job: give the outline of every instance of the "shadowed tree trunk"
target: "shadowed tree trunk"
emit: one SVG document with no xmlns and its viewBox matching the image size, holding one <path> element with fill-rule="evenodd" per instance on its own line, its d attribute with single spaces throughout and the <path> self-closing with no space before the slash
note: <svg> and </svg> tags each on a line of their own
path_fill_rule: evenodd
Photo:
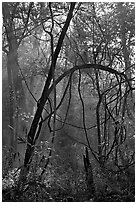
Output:
<svg viewBox="0 0 137 204">
<path fill-rule="evenodd" d="M 63 41 L 72 18 L 73 12 L 75 7 L 75 3 L 71 3 L 69 12 L 65 23 L 59 38 L 55 51 L 53 54 L 52 60 L 48 76 L 41 96 L 37 105 L 37 109 L 33 120 L 28 134 L 27 148 L 26 150 L 24 162 L 24 166 L 20 174 L 19 185 L 21 184 L 21 188 L 22 186 L 22 182 L 24 183 L 26 179 L 27 173 L 28 173 L 32 158 L 33 157 L 34 147 L 36 140 L 39 136 L 40 130 L 39 132 L 38 125 L 41 129 L 41 121 L 40 120 L 44 106 L 48 98 L 49 94 L 49 88 L 54 75 L 55 70 L 56 62 L 62 46 Z M 37 133 L 37 137 L 36 135 Z"/>
<path fill-rule="evenodd" d="M 94 183 L 93 176 L 92 166 L 89 160 L 89 156 L 88 149 L 86 146 L 85 151 L 85 155 L 83 155 L 83 159 L 86 175 L 86 180 L 87 188 L 87 192 L 90 199 L 92 195 L 93 196 L 95 192 L 95 187 Z"/>
</svg>

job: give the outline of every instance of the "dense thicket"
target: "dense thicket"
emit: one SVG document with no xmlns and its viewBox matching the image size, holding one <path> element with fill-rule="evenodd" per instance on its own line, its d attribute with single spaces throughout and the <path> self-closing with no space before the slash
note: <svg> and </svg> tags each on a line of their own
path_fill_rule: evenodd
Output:
<svg viewBox="0 0 137 204">
<path fill-rule="evenodd" d="M 134 126 L 134 108 L 135 104 L 134 79 L 135 14 L 135 6 L 133 2 L 123 2 L 111 3 L 107 2 L 93 3 L 65 3 L 59 2 L 53 3 L 3 2 L 2 6 L 3 18 L 3 32 L 2 37 L 3 53 L 2 82 L 3 86 L 2 91 L 3 149 L 3 201 L 127 201 L 134 201 L 135 172 L 134 167 L 135 158 L 134 141 L 135 137 Z"/>
</svg>

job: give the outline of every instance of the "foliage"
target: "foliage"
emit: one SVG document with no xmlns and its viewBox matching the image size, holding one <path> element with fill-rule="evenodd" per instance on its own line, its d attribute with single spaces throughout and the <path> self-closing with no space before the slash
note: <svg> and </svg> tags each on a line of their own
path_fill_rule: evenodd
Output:
<svg viewBox="0 0 137 204">
<path fill-rule="evenodd" d="M 3 149 L 3 201 L 93 201 L 134 201 L 134 165 L 135 161 L 134 132 L 134 108 L 135 104 L 134 59 L 135 23 L 134 17 L 135 11 L 133 2 L 119 2 L 113 3 L 109 2 L 73 3 L 32 3 L 9 3 L 3 3 L 3 50 L 7 56 L 3 55 L 3 78 L 4 84 L 8 84 L 3 91 L 9 102 L 8 107 L 4 104 L 4 132 L 3 137 L 10 138 L 9 144 L 15 150 Z M 92 174 L 95 193 L 91 192 L 89 180 Z M 25 161 L 20 163 L 21 152 Z M 9 116 L 5 115 L 5 110 L 9 110 Z M 5 130 L 5 127 L 10 127 L 10 131 Z M 86 167 L 84 171 L 83 157 Z"/>
<path fill-rule="evenodd" d="M 44 165 L 44 160 L 42 163 L 37 160 L 38 156 L 45 151 L 45 146 L 41 146 L 35 153 L 34 159 L 31 165 L 31 170 L 28 176 L 26 183 L 24 183 L 23 191 L 19 191 L 18 186 L 18 182 L 20 171 L 20 169 L 15 168 L 15 169 L 6 173 L 4 169 L 3 171 L 6 175 L 3 180 L 3 201 L 24 202 L 22 201 L 33 202 L 31 201 L 39 202 L 43 201 L 48 202 L 73 201 L 77 202 L 82 201 L 89 201 L 89 198 L 87 194 L 86 179 L 85 181 L 86 176 L 84 170 L 74 170 L 65 163 L 63 167 L 60 162 L 59 164 L 55 158 L 50 164 L 43 175 L 44 176 L 40 176 Z M 124 171 L 118 172 L 111 171 L 106 169 L 102 170 L 96 165 L 94 169 L 95 184 L 101 187 L 96 190 L 96 194 L 91 196 L 90 199 L 94 202 L 98 202 L 102 201 L 107 202 L 107 201 L 111 202 L 114 201 L 127 202 L 134 201 L 134 192 L 135 188 L 134 183 L 134 167 L 129 168 Z M 99 182 L 99 185 L 96 183 Z"/>
</svg>

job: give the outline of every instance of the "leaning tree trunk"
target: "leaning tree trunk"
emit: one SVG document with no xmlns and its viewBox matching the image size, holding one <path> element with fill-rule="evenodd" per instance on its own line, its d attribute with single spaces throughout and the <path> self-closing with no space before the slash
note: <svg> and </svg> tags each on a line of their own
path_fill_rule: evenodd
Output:
<svg viewBox="0 0 137 204">
<path fill-rule="evenodd" d="M 48 76 L 41 96 L 39 100 L 37 105 L 37 109 L 29 131 L 28 133 L 27 140 L 27 147 L 25 155 L 24 164 L 23 168 L 21 170 L 20 176 L 18 184 L 19 184 L 20 189 L 22 189 L 24 183 L 25 183 L 27 177 L 28 171 L 29 173 L 30 166 L 32 159 L 34 151 L 36 141 L 38 138 L 41 130 L 42 122 L 43 121 L 40 121 L 43 110 L 46 102 L 48 98 L 50 93 L 49 90 L 51 82 L 54 77 L 55 68 L 58 56 L 60 52 L 64 38 L 68 29 L 71 19 L 72 19 L 73 11 L 75 7 L 75 3 L 71 3 L 70 10 L 69 10 L 67 18 L 61 33 L 59 37 L 57 45 L 54 54 L 53 52 L 52 60 Z"/>
</svg>

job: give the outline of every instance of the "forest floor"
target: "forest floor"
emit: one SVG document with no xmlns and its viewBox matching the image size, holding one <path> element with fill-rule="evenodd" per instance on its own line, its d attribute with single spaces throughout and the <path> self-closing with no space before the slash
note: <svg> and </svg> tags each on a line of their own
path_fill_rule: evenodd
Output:
<svg viewBox="0 0 137 204">
<path fill-rule="evenodd" d="M 72 190 L 72 186 L 68 183 L 66 186 L 63 182 L 67 183 L 67 180 L 62 180 L 60 181 L 60 185 L 58 185 L 57 178 L 54 182 L 50 183 L 44 182 L 45 180 L 41 181 L 43 180 L 37 177 L 35 179 L 33 174 L 33 177 L 27 181 L 27 183 L 23 185 L 22 189 L 19 189 L 18 184 L 18 179 L 19 175 L 15 176 L 15 169 L 5 176 L 4 177 L 2 183 L 2 201 L 5 202 L 135 202 L 135 185 L 131 181 L 130 185 L 125 185 L 121 184 L 124 188 L 123 190 L 117 189 L 116 188 L 117 191 L 112 190 L 106 188 L 106 190 L 102 192 L 100 192 L 96 189 L 95 193 L 88 195 L 86 187 L 84 183 L 84 179 L 83 178 L 82 183 L 76 183 Z M 69 177 L 69 181 L 70 183 L 70 179 Z"/>
<path fill-rule="evenodd" d="M 72 194 L 64 192 L 57 189 L 40 187 L 41 186 L 37 187 L 34 185 L 33 185 L 22 192 L 17 191 L 17 189 L 11 188 L 6 189 L 2 191 L 2 201 L 5 202 L 135 202 L 135 198 L 134 194 L 129 193 L 128 195 L 127 193 L 120 195 L 122 194 L 120 194 L 113 192 L 106 194 L 105 195 L 97 193 L 93 196 L 93 194 L 89 199 L 89 197 L 86 192 L 80 192 L 76 194 L 70 193 Z"/>
</svg>

